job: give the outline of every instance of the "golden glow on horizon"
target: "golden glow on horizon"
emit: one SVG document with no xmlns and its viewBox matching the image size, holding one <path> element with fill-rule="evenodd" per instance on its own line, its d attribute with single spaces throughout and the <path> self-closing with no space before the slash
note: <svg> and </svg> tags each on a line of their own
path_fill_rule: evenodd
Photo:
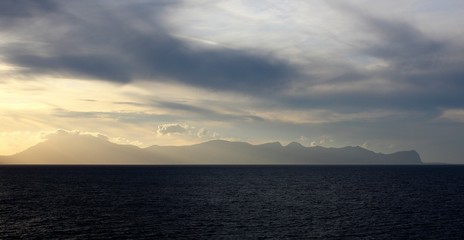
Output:
<svg viewBox="0 0 464 240">
<path fill-rule="evenodd" d="M 208 93 L 202 90 L 171 84 L 140 82 L 135 84 L 121 85 L 98 81 L 48 78 L 42 77 L 40 81 L 12 80 L 0 82 L 0 122 L 0 155 L 9 155 L 19 152 L 44 140 L 40 136 L 47 132 L 54 132 L 58 129 L 75 130 L 83 132 L 98 132 L 108 136 L 110 141 L 122 144 L 130 144 L 144 147 L 155 144 L 162 145 L 183 145 L 196 143 L 206 140 L 196 134 L 198 130 L 206 126 L 225 125 L 221 122 L 207 123 L 202 119 L 189 121 L 189 129 L 185 133 L 160 135 L 156 132 L 158 124 L 176 122 L 165 117 L 174 114 L 183 117 L 182 109 L 169 109 L 169 107 L 157 105 L 157 101 L 166 101 L 183 104 L 195 104 L 199 105 L 203 102 L 235 101 L 225 94 Z M 245 102 L 246 97 L 236 101 Z"/>
<path fill-rule="evenodd" d="M 318 124 L 331 122 L 392 116 L 400 113 L 381 111 L 351 114 L 339 114 L 322 109 L 302 112 L 296 109 L 291 110 L 273 107 L 268 109 L 262 107 L 258 99 L 226 93 L 214 92 L 172 83 L 157 83 L 142 81 L 124 85 L 98 81 L 42 77 L 39 81 L 13 80 L 0 82 L 0 121 L 0 155 L 10 155 L 21 151 L 43 140 L 40 136 L 45 132 L 54 132 L 58 129 L 75 130 L 82 132 L 96 132 L 108 136 L 109 140 L 116 143 L 136 145 L 142 147 L 153 145 L 189 145 L 213 139 L 241 140 L 252 142 L 268 142 L 264 136 L 241 138 L 240 125 L 252 122 L 257 118 L 277 124 Z M 173 123 L 185 125 L 185 131 L 171 134 L 160 134 L 157 130 L 160 125 Z M 298 141 L 299 135 L 295 140 L 274 138 L 268 141 Z"/>
</svg>

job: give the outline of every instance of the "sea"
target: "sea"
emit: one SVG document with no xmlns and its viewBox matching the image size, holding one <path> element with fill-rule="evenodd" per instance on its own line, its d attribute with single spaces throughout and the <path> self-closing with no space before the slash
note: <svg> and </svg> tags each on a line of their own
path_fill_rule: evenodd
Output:
<svg viewBox="0 0 464 240">
<path fill-rule="evenodd" d="M 397 166 L 203 166 L 0 166 L 0 239 L 226 239 L 464 239 L 464 166 L 445 165 Z"/>
</svg>

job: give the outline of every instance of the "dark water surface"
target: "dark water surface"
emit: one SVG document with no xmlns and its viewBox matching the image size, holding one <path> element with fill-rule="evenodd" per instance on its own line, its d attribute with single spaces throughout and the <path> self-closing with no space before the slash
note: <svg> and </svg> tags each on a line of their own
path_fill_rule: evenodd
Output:
<svg viewBox="0 0 464 240">
<path fill-rule="evenodd" d="M 46 239 L 57 238 L 85 239 L 93 238 L 194 239 L 417 239 L 464 239 L 464 166 L 459 166 L 0 166 L 0 238 L 7 239 L 16 237 Z"/>
</svg>

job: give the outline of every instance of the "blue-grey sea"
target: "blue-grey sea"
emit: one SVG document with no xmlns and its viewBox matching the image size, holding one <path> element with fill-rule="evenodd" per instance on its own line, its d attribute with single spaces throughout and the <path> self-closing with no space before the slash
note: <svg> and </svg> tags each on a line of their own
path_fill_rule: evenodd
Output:
<svg viewBox="0 0 464 240">
<path fill-rule="evenodd" d="M 0 166 L 0 239 L 22 238 L 47 239 L 288 239 L 464 239 L 464 166 L 437 166 L 418 166 Z"/>
</svg>

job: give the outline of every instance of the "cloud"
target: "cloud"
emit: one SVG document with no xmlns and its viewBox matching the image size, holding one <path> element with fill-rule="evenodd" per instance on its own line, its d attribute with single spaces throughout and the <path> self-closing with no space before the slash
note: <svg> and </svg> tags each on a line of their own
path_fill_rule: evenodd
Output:
<svg viewBox="0 0 464 240">
<path fill-rule="evenodd" d="M 53 1 L 49 0 L 42 0 L 38 1 L 34 0 L 4 0 L 0 2 L 0 19 L 5 19 L 20 18 L 31 17 L 52 11 L 57 10 L 57 5 Z"/>
<path fill-rule="evenodd" d="M 114 120 L 119 122 L 136 124 L 143 123 L 157 122 L 162 121 L 173 121 L 180 118 L 176 115 L 164 114 L 159 114 L 143 112 L 135 111 L 124 111 L 126 112 L 118 111 L 75 111 L 58 108 L 53 110 L 52 115 L 56 117 L 65 118 L 83 119 L 87 118 L 107 120 Z"/>
<path fill-rule="evenodd" d="M 198 138 L 207 139 L 217 139 L 221 137 L 219 133 L 215 132 L 213 132 L 205 128 L 200 128 L 197 132 L 197 136 Z"/>
<path fill-rule="evenodd" d="M 390 93 L 374 96 L 367 94 L 362 98 L 369 99 L 373 105 L 385 107 L 406 108 L 434 108 L 452 104 L 464 105 L 463 99 L 457 96 L 458 92 L 464 90 L 464 82 L 456 80 L 464 77 L 464 62 L 459 56 L 464 53 L 464 47 L 450 39 L 445 37 L 432 36 L 426 33 L 417 26 L 405 19 L 396 19 L 377 16 L 366 12 L 354 6 L 343 5 L 340 10 L 356 20 L 360 29 L 370 33 L 364 36 L 362 40 L 363 45 L 355 48 L 353 54 L 379 60 L 386 63 L 385 67 L 372 71 L 364 71 L 369 82 L 376 78 L 385 79 L 394 87 Z"/>
<path fill-rule="evenodd" d="M 327 136 L 321 136 L 316 138 L 312 138 L 311 140 L 307 138 L 302 136 L 301 138 L 300 136 L 300 141 L 304 142 L 309 141 L 311 142 L 309 143 L 311 147 L 318 146 L 323 146 L 327 147 L 327 145 L 333 145 L 333 144 L 335 141 L 331 138 Z"/>
<path fill-rule="evenodd" d="M 176 0 L 169 3 L 162 1 L 142 4 L 137 3 L 113 4 L 109 2 L 86 2 L 62 3 L 52 15 L 36 16 L 40 20 L 35 29 L 26 29 L 26 24 L 18 26 L 15 37 L 31 39 L 31 42 L 12 43 L 3 46 L 4 58 L 10 63 L 24 67 L 23 74 L 39 74 L 73 76 L 109 81 L 119 83 L 125 83 L 140 79 L 152 81 L 172 81 L 198 87 L 228 91 L 255 92 L 269 91 L 286 86 L 288 80 L 298 75 L 296 69 L 286 62 L 263 53 L 224 48 L 206 49 L 193 48 L 188 44 L 170 35 L 169 31 L 163 26 L 163 10 L 176 5 Z M 37 44 L 46 43 L 38 48 Z"/>
<path fill-rule="evenodd" d="M 464 123 L 464 109 L 445 109 L 439 117 L 439 119 L 442 119 L 450 121 Z"/>
<path fill-rule="evenodd" d="M 199 138 L 203 138 L 209 136 L 209 131 L 207 129 L 203 128 L 202 128 L 198 130 L 197 135 Z"/>
<path fill-rule="evenodd" d="M 144 143 L 138 140 L 132 140 L 122 137 L 111 137 L 113 138 L 109 138 L 109 142 L 110 141 L 117 144 L 124 145 L 132 145 L 141 147 Z"/>
<path fill-rule="evenodd" d="M 37 134 L 36 138 L 39 140 L 45 140 L 50 139 L 56 136 L 67 136 L 71 135 L 86 136 L 91 136 L 99 138 L 103 140 L 109 141 L 109 137 L 104 134 L 96 132 L 84 132 L 77 130 L 72 130 L 58 129 L 54 131 L 42 131 Z"/>
<path fill-rule="evenodd" d="M 256 96 L 289 108 L 299 109 L 330 108 L 335 111 L 363 111 L 380 108 L 397 109 L 419 109 L 434 110 L 438 107 L 464 107 L 464 102 L 460 96 L 464 86 L 462 80 L 464 62 L 460 56 L 464 53 L 464 47 L 457 41 L 434 36 L 423 30 L 428 28 L 404 18 L 393 18 L 385 14 L 376 14 L 374 7 L 371 14 L 361 8 L 359 2 L 343 3 L 330 1 L 332 8 L 318 3 L 315 9 L 303 2 L 295 2 L 286 8 L 276 8 L 269 0 L 261 7 L 270 11 L 257 11 L 253 5 L 216 3 L 208 2 L 201 8 L 193 1 L 116 2 L 112 1 L 90 2 L 49 2 L 50 7 L 34 7 L 33 1 L 17 1 L 14 6 L 25 5 L 25 9 L 46 9 L 50 14 L 34 14 L 7 34 L 14 39 L 29 39 L 25 41 L 10 40 L 2 44 L 2 58 L 9 63 L 21 67 L 18 74 L 33 76 L 40 74 L 103 80 L 118 83 L 126 83 L 141 80 L 184 84 L 210 90 L 229 91 Z M 255 39 L 232 49 L 219 44 L 214 47 L 205 47 L 180 36 L 185 33 L 209 34 L 213 37 L 222 32 L 221 38 L 231 42 L 243 42 L 240 33 Z M 314 28 L 309 31 L 300 22 L 306 8 L 318 11 L 319 21 L 329 17 L 340 31 L 326 32 L 312 17 L 305 18 Z M 222 116 L 198 106 L 192 107 L 178 103 L 159 101 L 159 104 L 175 109 L 213 116 L 220 120 Z M 211 22 L 206 13 L 215 9 L 221 11 L 229 17 L 220 20 L 231 26 L 231 32 L 225 35 L 221 25 Z M 180 18 L 183 22 L 172 23 L 176 13 L 187 14 L 186 10 L 193 7 L 196 13 Z M 288 40 L 292 47 L 281 47 L 286 44 L 271 36 L 293 36 Z M 243 18 L 258 16 L 259 21 L 253 21 L 250 28 L 243 25 Z M 203 31 L 193 23 L 197 20 L 209 27 L 210 31 Z M 297 16 L 290 15 L 286 10 L 299 10 Z M 32 29 L 28 20 L 37 22 Z M 293 24 L 291 28 L 283 27 L 284 23 Z M 0 20 L 5 22 L 14 17 L 6 17 Z M 293 50 L 296 45 L 299 49 L 298 54 Z M 299 43 L 294 39 L 305 39 Z M 294 57 L 299 59 L 295 65 Z"/>
<path fill-rule="evenodd" d="M 169 113 L 155 113 L 129 110 L 127 111 L 76 111 L 58 108 L 52 110 L 52 116 L 63 118 L 68 118 L 83 119 L 88 118 L 106 120 L 114 120 L 119 122 L 139 124 L 137 123 L 163 122 L 178 121 L 184 120 L 187 121 L 199 121 L 222 122 L 260 122 L 270 120 L 255 114 L 245 114 L 241 112 L 235 112 L 222 113 L 193 105 L 182 104 L 180 108 L 176 107 L 177 103 L 162 105 L 157 105 L 161 111 Z M 129 104 L 127 105 L 142 106 L 146 106 L 145 104 L 141 105 L 137 104 Z"/>
<path fill-rule="evenodd" d="M 366 149 L 370 149 L 368 148 L 372 145 L 370 143 L 366 141 L 367 142 L 365 142 L 360 146 Z"/>
<path fill-rule="evenodd" d="M 202 115 L 206 115 L 210 116 L 214 115 L 218 115 L 220 114 L 216 112 L 210 108 L 206 108 L 185 103 L 174 102 L 170 101 L 156 101 L 155 100 L 154 105 L 174 111 L 179 111 L 186 112 L 194 114 Z"/>
<path fill-rule="evenodd" d="M 166 124 L 158 125 L 158 128 L 157 133 L 160 135 L 165 135 L 180 134 L 184 134 L 188 133 L 188 130 L 189 126 L 184 124 L 170 123 L 168 124 Z"/>
<path fill-rule="evenodd" d="M 217 109 L 221 106 L 214 106 L 214 103 L 210 104 L 210 106 L 206 107 L 201 103 L 185 103 L 169 101 L 154 101 L 153 105 L 168 110 L 172 113 L 179 113 L 178 117 L 181 118 L 181 115 L 188 114 L 191 119 L 206 119 L 212 121 L 260 121 L 264 121 L 265 119 L 255 114 L 249 114 L 241 112 L 236 111 L 232 111 L 224 112 L 224 107 L 221 109 Z M 232 104 L 230 101 L 224 104 Z"/>
<path fill-rule="evenodd" d="M 305 135 L 300 141 L 321 145 L 321 136 L 332 136 L 341 147 L 345 144 L 362 145 L 368 138 L 371 149 L 383 150 L 393 142 L 396 150 L 419 147 L 430 156 L 440 157 L 434 145 L 451 146 L 455 154 L 447 154 L 446 159 L 457 158 L 463 153 L 458 139 L 462 132 L 464 101 L 464 36 L 456 23 L 464 21 L 463 2 L 445 0 L 435 3 L 425 1 L 377 2 L 362 0 L 308 2 L 264 0 L 259 2 L 218 0 L 96 1 L 7 0 L 0 2 L 0 71 L 0 107 L 2 111 L 0 130 L 7 132 L 65 128 L 74 130 L 78 124 L 83 132 L 101 131 L 116 136 L 125 136 L 129 142 L 136 138 L 146 144 L 190 144 L 212 138 L 231 136 L 253 141 L 294 141 Z M 158 133 L 158 125 L 177 124 L 187 130 L 178 129 L 169 135 L 167 126 Z M 153 128 L 156 136 L 145 133 Z M 326 139 L 324 145 L 335 145 Z M 12 134 L 4 139 L 15 139 Z"/>
<path fill-rule="evenodd" d="M 122 137 L 110 137 L 105 134 L 104 134 L 97 132 L 88 132 L 77 130 L 56 129 L 58 130 L 50 131 L 42 131 L 36 134 L 34 138 L 35 140 L 40 141 L 51 139 L 57 136 L 90 136 L 94 137 L 117 144 L 128 145 L 142 146 L 144 144 L 140 141 L 136 140 L 132 140 Z"/>
<path fill-rule="evenodd" d="M 220 134 L 214 131 L 211 131 L 206 128 L 198 128 L 194 126 L 183 123 L 168 123 L 164 124 L 158 125 L 157 134 L 160 136 L 166 136 L 170 137 L 174 136 L 192 140 L 197 139 L 207 140 L 214 139 L 226 139 L 228 138 L 223 138 Z"/>
<path fill-rule="evenodd" d="M 403 18 L 390 18 L 383 15 L 361 10 L 359 6 L 343 4 L 332 4 L 346 18 L 345 31 L 351 31 L 353 36 L 340 36 L 351 45 L 341 52 L 346 59 L 341 65 L 329 62 L 319 69 L 323 72 L 318 81 L 307 82 L 296 82 L 289 94 L 276 96 L 274 100 L 280 104 L 289 106 L 295 109 L 310 109 L 325 108 L 339 113 L 367 111 L 378 109 L 406 111 L 428 111 L 432 113 L 443 107 L 464 107 L 464 99 L 461 94 L 464 89 L 464 82 L 459 80 L 464 77 L 464 62 L 461 57 L 464 53 L 464 46 L 453 39 L 433 35 L 423 30 L 425 27 Z"/>
</svg>

